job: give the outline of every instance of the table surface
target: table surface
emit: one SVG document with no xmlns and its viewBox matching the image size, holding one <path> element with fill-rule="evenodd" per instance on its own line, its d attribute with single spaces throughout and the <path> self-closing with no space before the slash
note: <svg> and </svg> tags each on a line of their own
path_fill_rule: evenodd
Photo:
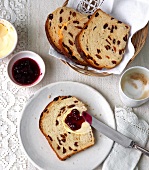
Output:
<svg viewBox="0 0 149 170">
<path fill-rule="evenodd" d="M 64 1 L 55 1 L 47 0 L 43 1 L 39 0 L 33 1 L 35 0 L 30 1 L 22 0 L 20 1 L 16 0 L 12 1 L 6 0 L 0 0 L 0 18 L 7 19 L 14 24 L 18 31 L 19 39 L 17 47 L 15 53 L 22 50 L 29 50 L 33 51 L 37 53 L 42 57 L 45 62 L 46 66 L 46 73 L 44 79 L 39 84 L 34 87 L 28 88 L 20 88 L 11 83 L 7 75 L 6 70 L 9 57 L 6 59 L 0 61 L 0 135 L 1 142 L 0 144 L 1 148 L 0 161 L 0 169 L 25 169 L 32 170 L 36 169 L 28 160 L 27 158 L 21 150 L 19 143 L 17 132 L 18 126 L 18 121 L 20 117 L 22 109 L 25 103 L 29 97 L 39 89 L 44 86 L 51 83 L 59 81 L 65 81 L 67 80 L 80 82 L 89 85 L 97 90 L 106 98 L 110 105 L 113 110 L 116 105 L 123 106 L 120 100 L 118 90 L 118 86 L 120 75 L 113 75 L 105 77 L 93 77 L 81 74 L 75 71 L 59 60 L 48 55 L 49 45 L 45 32 L 44 27 L 46 18 L 48 14 L 58 7 L 62 5 Z M 128 65 L 127 69 L 128 68 L 136 65 L 143 66 L 149 69 L 149 47 L 149 35 L 143 48 L 132 63 Z M 149 102 L 140 107 L 133 109 L 139 118 L 140 117 L 145 120 L 149 123 L 149 108 L 148 110 Z M 143 170 L 147 170 L 146 167 L 149 161 L 148 157 L 143 156 L 139 164 L 138 165 L 138 169 Z M 97 168 L 100 170 L 102 169 L 102 164 Z M 149 148 L 149 143 L 147 147 Z"/>
</svg>

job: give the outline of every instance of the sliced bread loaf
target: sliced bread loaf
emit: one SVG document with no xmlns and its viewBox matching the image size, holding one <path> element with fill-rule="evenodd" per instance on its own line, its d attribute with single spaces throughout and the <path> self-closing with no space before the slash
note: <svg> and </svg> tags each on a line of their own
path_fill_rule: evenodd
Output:
<svg viewBox="0 0 149 170">
<path fill-rule="evenodd" d="M 94 13 L 90 19 L 79 34 L 77 35 L 76 40 L 75 39 L 77 49 L 81 56 L 93 67 L 97 69 L 102 69 L 104 68 L 109 69 L 113 68 L 118 65 L 121 61 L 125 52 L 125 50 L 128 39 L 130 28 L 130 26 L 121 22 L 102 11 L 102 10 L 98 9 Z"/>
<path fill-rule="evenodd" d="M 81 15 L 80 13 L 73 9 L 68 7 L 61 7 L 59 8 L 58 8 L 50 14 L 48 15 L 45 26 L 45 29 L 47 37 L 50 43 L 53 47 L 56 50 L 60 53 L 62 53 L 59 43 L 59 39 L 60 37 L 59 32 L 63 25 L 63 24 L 67 22 L 73 18 L 75 18 L 78 16 L 76 15 Z"/>
<path fill-rule="evenodd" d="M 77 35 L 81 30 L 84 26 L 85 24 L 88 20 L 89 16 L 85 15 L 81 14 L 76 16 L 78 17 L 72 19 L 66 23 L 65 23 L 61 29 L 60 44 L 62 48 L 61 48 L 64 54 L 71 60 L 78 64 L 84 65 L 88 65 L 87 63 L 81 56 L 78 52 L 75 45 L 75 39 Z"/>
<path fill-rule="evenodd" d="M 88 131 L 89 132 L 83 133 L 71 133 L 73 132 L 67 130 L 64 125 L 64 120 L 66 116 L 66 113 L 69 113 L 72 109 L 76 109 L 81 113 L 86 110 L 87 110 L 86 106 L 79 100 L 75 97 L 71 96 L 57 96 L 53 101 L 49 103 L 42 113 L 40 117 L 39 123 L 39 127 L 41 131 L 48 141 L 50 145 L 60 160 L 64 160 L 76 153 L 81 151 L 93 145 L 94 145 L 94 138 L 91 127 Z"/>
</svg>

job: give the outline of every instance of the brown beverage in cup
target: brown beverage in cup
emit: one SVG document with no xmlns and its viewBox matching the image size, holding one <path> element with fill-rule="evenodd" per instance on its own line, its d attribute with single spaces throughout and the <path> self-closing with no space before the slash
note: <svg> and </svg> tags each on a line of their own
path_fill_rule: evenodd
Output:
<svg viewBox="0 0 149 170">
<path fill-rule="evenodd" d="M 120 97 L 122 101 L 126 106 L 135 107 L 139 106 L 149 100 L 149 70 L 143 67 L 137 66 L 135 66 L 125 71 L 122 75 L 120 81 L 119 87 Z"/>
<path fill-rule="evenodd" d="M 142 73 L 137 72 L 133 72 L 126 75 L 125 75 L 121 83 L 122 85 L 122 89 L 126 96 L 130 97 L 130 98 L 138 100 L 146 98 L 149 96 L 149 81 L 147 77 Z"/>
</svg>

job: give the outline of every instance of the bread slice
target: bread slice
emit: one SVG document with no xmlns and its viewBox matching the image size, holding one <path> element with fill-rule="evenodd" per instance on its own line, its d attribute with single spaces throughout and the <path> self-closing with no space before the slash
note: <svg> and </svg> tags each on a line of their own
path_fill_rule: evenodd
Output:
<svg viewBox="0 0 149 170">
<path fill-rule="evenodd" d="M 110 69 L 116 67 L 121 61 L 125 52 L 125 50 L 128 39 L 130 28 L 130 26 L 115 19 L 101 10 L 99 9 L 94 12 L 94 13 L 90 19 L 79 34 L 77 35 L 76 40 L 76 46 L 78 51 L 85 60 L 93 67 L 97 69 L 104 69 L 102 68 Z"/>
<path fill-rule="evenodd" d="M 81 112 L 87 110 L 87 109 L 83 103 L 75 97 L 73 96 L 57 96 L 53 101 L 48 104 L 42 113 L 40 117 L 39 123 L 39 127 L 41 131 L 48 141 L 50 145 L 60 160 L 64 160 L 76 153 L 81 151 L 93 145 L 94 145 L 94 137 L 92 131 L 91 127 L 88 132 L 79 134 L 75 133 L 72 133 L 67 130 L 64 125 L 64 117 L 68 111 L 69 113 L 71 109 L 77 109 Z"/>
<path fill-rule="evenodd" d="M 85 24 L 88 20 L 90 16 L 84 15 L 80 13 L 80 16 L 78 13 L 77 17 L 72 19 L 66 23 L 65 23 L 61 29 L 60 44 L 62 50 L 65 56 L 66 56 L 71 60 L 78 64 L 83 65 L 88 65 L 86 61 L 81 57 L 76 48 L 75 43 L 75 39 L 78 33 L 81 31 Z"/>
<path fill-rule="evenodd" d="M 61 50 L 59 43 L 59 39 L 60 37 L 59 32 L 63 24 L 67 22 L 73 18 L 76 18 L 77 15 L 80 15 L 80 13 L 73 9 L 68 7 L 60 7 L 58 8 L 50 14 L 48 15 L 45 25 L 45 29 L 47 37 L 50 43 L 53 47 L 56 50 L 60 53 L 64 53 Z"/>
</svg>

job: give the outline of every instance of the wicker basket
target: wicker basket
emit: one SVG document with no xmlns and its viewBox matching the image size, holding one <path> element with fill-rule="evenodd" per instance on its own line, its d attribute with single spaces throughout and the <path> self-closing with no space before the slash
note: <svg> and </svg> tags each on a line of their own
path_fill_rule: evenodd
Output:
<svg viewBox="0 0 149 170">
<path fill-rule="evenodd" d="M 147 37 L 148 31 L 148 23 L 144 28 L 140 30 L 136 33 L 134 35 L 132 38 L 132 43 L 135 49 L 135 51 L 134 55 L 128 63 L 128 64 L 132 62 L 136 56 L 141 50 L 145 43 Z M 93 70 L 88 70 L 88 67 L 82 68 L 76 65 L 69 64 L 68 62 L 62 61 L 76 71 L 83 74 L 91 76 L 97 76 L 102 77 L 111 75 L 109 73 L 105 72 L 100 73 Z M 68 2 L 68 0 L 66 0 L 64 4 L 62 5 L 65 6 L 66 6 Z"/>
</svg>

